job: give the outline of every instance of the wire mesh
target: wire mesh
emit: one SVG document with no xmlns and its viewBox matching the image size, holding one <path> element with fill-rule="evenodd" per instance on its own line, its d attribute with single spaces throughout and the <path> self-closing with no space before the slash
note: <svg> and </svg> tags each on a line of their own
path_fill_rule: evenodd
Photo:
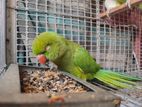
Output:
<svg viewBox="0 0 142 107">
<path fill-rule="evenodd" d="M 103 1 L 95 0 L 37 0 L 17 0 L 16 14 L 17 30 L 16 28 L 17 34 L 17 62 L 20 64 L 37 66 L 39 65 L 37 61 L 33 55 L 31 49 L 31 44 L 34 37 L 38 34 L 45 31 L 54 31 L 62 35 L 66 38 L 79 44 L 86 48 L 90 53 L 96 60 L 104 69 L 110 69 L 116 71 L 129 72 L 140 71 L 142 66 L 141 55 L 141 39 L 142 35 L 141 31 L 141 23 L 142 18 L 140 10 L 136 8 L 123 12 L 115 16 L 111 17 L 111 21 L 105 20 L 95 20 L 96 18 L 99 19 L 99 14 L 104 11 Z M 133 20 L 138 16 L 140 17 L 137 21 Z"/>
<path fill-rule="evenodd" d="M 95 52 L 96 41 L 95 43 L 96 35 L 96 24 L 93 19 L 93 16 L 95 16 L 95 9 L 91 7 L 95 7 L 95 3 L 93 3 L 89 0 L 81 1 L 83 0 L 20 0 L 18 1 L 17 2 L 17 52 L 17 61 L 19 64 L 23 64 L 27 65 L 31 64 L 33 65 L 37 65 L 37 61 L 36 60 L 32 54 L 31 49 L 31 43 L 34 37 L 38 34 L 45 31 L 54 31 L 62 35 L 66 38 L 74 41 L 80 44 L 90 51 L 90 54 L 91 52 L 93 56 Z"/>
<path fill-rule="evenodd" d="M 139 6 L 135 6 L 130 9 L 128 9 L 125 11 L 119 13 L 111 17 L 111 19 L 106 19 L 102 21 L 103 29 L 105 25 L 108 25 L 110 27 L 106 27 L 104 31 L 109 28 L 109 30 L 106 30 L 109 32 L 110 40 L 111 48 L 106 49 L 112 51 L 113 49 L 113 53 L 111 53 L 109 60 L 113 59 L 114 61 L 115 62 L 111 61 L 109 64 L 113 63 L 112 64 L 111 66 L 113 66 L 112 69 L 117 68 L 118 66 L 119 70 L 118 71 L 128 72 L 131 74 L 140 75 L 138 76 L 142 75 L 140 71 L 141 71 L 141 42 L 142 32 L 141 34 L 142 29 L 141 24 L 142 26 L 142 10 L 137 7 Z M 99 4 L 103 6 L 100 6 L 100 12 L 101 12 L 105 11 L 105 9 L 102 1 L 101 3 Z M 108 61 L 104 61 L 105 63 L 106 66 Z M 139 72 L 134 72 L 134 71 L 138 71 Z M 108 35 L 107 33 L 106 36 Z M 122 67 L 119 67 L 120 66 Z"/>
</svg>

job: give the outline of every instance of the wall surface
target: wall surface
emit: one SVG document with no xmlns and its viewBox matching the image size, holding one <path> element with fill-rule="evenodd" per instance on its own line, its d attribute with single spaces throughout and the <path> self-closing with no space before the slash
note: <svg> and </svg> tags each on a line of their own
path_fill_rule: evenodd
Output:
<svg viewBox="0 0 142 107">
<path fill-rule="evenodd" d="M 5 0 L 0 0 L 0 70 L 5 64 Z"/>
<path fill-rule="evenodd" d="M 16 26 L 15 22 L 16 18 L 15 17 L 15 10 L 16 6 L 14 5 L 16 5 L 15 0 L 7 0 L 6 5 L 7 6 L 6 11 L 6 23 L 7 21 L 6 26 L 7 24 L 6 33 L 6 62 L 7 64 L 12 63 L 16 63 L 16 54 L 15 49 L 16 51 L 15 47 L 16 49 L 16 38 L 15 34 L 16 28 L 15 24 Z"/>
</svg>

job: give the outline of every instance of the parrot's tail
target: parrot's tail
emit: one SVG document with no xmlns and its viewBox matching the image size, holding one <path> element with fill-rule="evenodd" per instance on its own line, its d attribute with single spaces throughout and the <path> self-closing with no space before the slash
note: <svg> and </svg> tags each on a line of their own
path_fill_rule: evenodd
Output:
<svg viewBox="0 0 142 107">
<path fill-rule="evenodd" d="M 108 70 L 104 70 L 102 69 L 96 73 L 95 78 L 104 83 L 112 87 L 117 89 L 120 88 L 129 88 L 135 85 L 136 85 L 136 81 L 141 81 L 142 79 L 140 78 L 135 77 L 126 75 L 127 74 L 123 74 L 116 72 L 115 72 Z"/>
</svg>

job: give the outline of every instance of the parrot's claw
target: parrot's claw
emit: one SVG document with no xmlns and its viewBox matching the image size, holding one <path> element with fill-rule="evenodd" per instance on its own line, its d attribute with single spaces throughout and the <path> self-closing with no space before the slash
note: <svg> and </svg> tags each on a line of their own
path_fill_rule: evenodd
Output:
<svg viewBox="0 0 142 107">
<path fill-rule="evenodd" d="M 54 63 L 50 62 L 49 61 L 49 66 L 50 70 L 58 69 L 58 68 Z"/>
<path fill-rule="evenodd" d="M 131 0 L 127 0 L 126 3 L 126 4 L 130 9 L 131 7 Z"/>
</svg>

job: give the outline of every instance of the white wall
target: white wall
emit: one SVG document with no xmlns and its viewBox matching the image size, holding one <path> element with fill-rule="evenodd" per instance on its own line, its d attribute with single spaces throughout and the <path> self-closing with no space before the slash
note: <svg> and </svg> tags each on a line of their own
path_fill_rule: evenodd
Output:
<svg viewBox="0 0 142 107">
<path fill-rule="evenodd" d="M 5 61 L 5 3 L 6 5 L 5 1 L 7 0 L 0 0 L 0 68 L 4 66 L 6 62 Z"/>
</svg>

